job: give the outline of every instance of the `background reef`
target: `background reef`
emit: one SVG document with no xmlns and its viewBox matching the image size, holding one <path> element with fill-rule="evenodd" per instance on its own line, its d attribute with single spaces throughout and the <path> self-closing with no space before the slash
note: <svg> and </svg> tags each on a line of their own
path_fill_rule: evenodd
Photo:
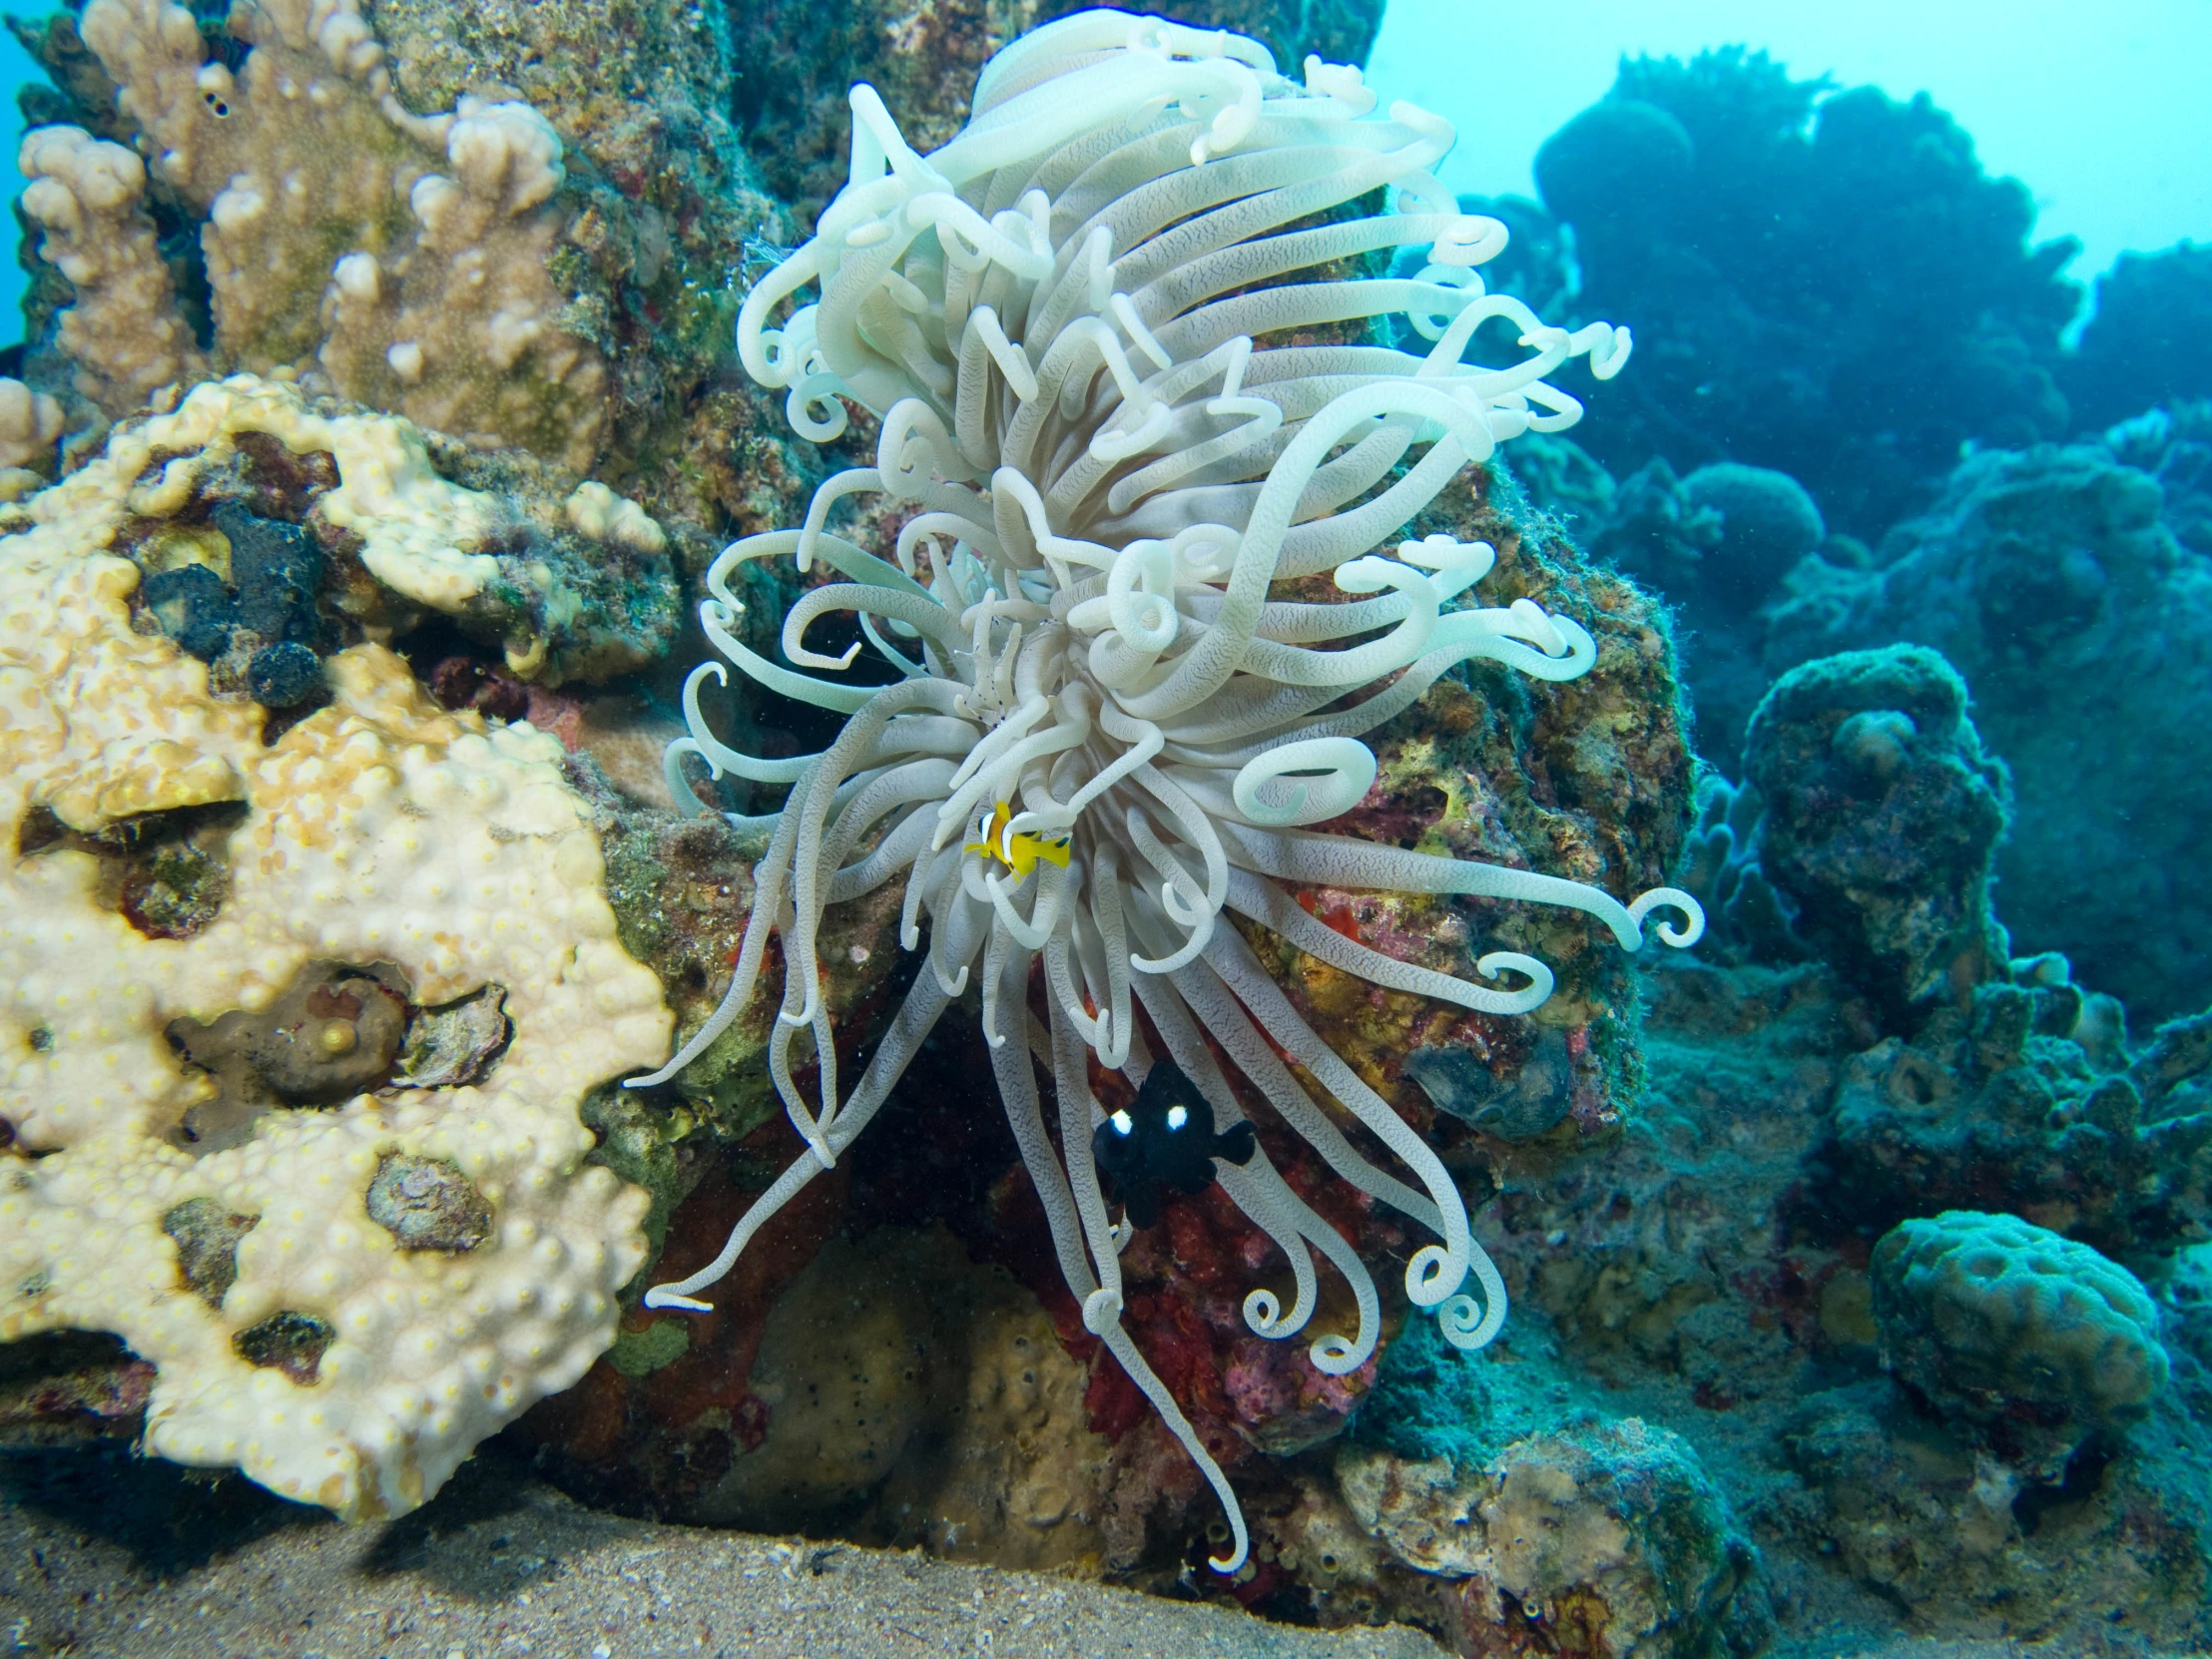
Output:
<svg viewBox="0 0 2212 1659">
<path fill-rule="evenodd" d="M 1130 1329 L 1245 1494 L 1255 1553 L 1231 1583 L 1203 1572 L 1213 1501 L 1062 1289 L 971 1018 L 946 1021 L 854 1152 L 772 1224 L 702 1318 L 645 1312 L 641 1288 L 699 1266 L 798 1144 L 767 1086 L 760 1008 L 669 1086 L 635 1095 L 566 1067 L 528 1105 L 589 1153 L 560 1179 L 634 1186 L 602 1284 L 600 1358 L 501 1435 L 495 1454 L 602 1508 L 1121 1580 L 1322 1627 L 1410 1622 L 1456 1654 L 1689 1655 L 1868 1651 L 1906 1635 L 2010 1639 L 2047 1654 L 2201 1652 L 2212 1630 L 2212 906 L 2190 855 L 2212 811 L 2212 249 L 2130 255 L 2102 282 L 2077 340 L 2065 245 L 2031 245 L 2028 188 L 1981 172 L 1968 136 L 1928 100 L 1829 87 L 1736 49 L 1642 61 L 1542 147 L 1535 200 L 1468 200 L 1514 229 L 1496 277 L 1550 317 L 1632 325 L 1637 356 L 1570 436 L 1525 437 L 1410 531 L 1491 540 L 1497 590 L 1582 619 L 1600 647 L 1590 676 L 1549 686 L 1481 667 L 1445 680 L 1383 732 L 1354 833 L 1638 890 L 1671 878 L 1699 892 L 1713 926 L 1694 953 L 1632 967 L 1577 914 L 1313 888 L 1300 901 L 1339 932 L 1435 966 L 1490 938 L 1558 964 L 1559 993 L 1529 1020 L 1472 1015 L 1374 987 L 1255 932 L 1298 1011 L 1440 1150 L 1515 1298 L 1505 1337 L 1470 1359 L 1394 1306 L 1378 1360 L 1342 1379 L 1248 1333 L 1238 1307 L 1271 1247 L 1217 1192 L 1177 1201 L 1126 1256 Z M 237 779 L 181 794 L 160 756 L 77 769 L 0 848 L 26 893 L 75 868 L 109 938 L 183 944 L 246 913 L 227 814 L 270 812 L 254 756 L 319 754 L 345 720 L 465 758 L 488 740 L 601 863 L 579 881 L 686 1033 L 715 1006 L 750 902 L 758 839 L 675 812 L 658 769 L 706 559 L 731 537 L 800 521 L 815 483 L 874 451 L 869 420 L 824 450 L 796 440 L 729 344 L 744 289 L 804 235 L 842 177 L 850 82 L 870 80 L 919 149 L 951 137 L 989 53 L 1070 4 L 241 0 L 230 9 L 98 0 L 12 25 L 53 79 L 26 92 L 26 343 L 0 386 L 7 579 L 68 582 L 55 547 L 107 560 L 86 637 L 203 665 L 190 718 L 219 734 Z M 0 1437 L 16 1470 L 146 1433 L 158 1343 L 60 1334 L 26 1256 L 0 1379 Z M 422 1168 L 361 1167 L 369 1273 L 426 1285 L 488 1244 L 460 1144 L 428 1127 Z M 355 1087 L 464 1090 L 498 1063 L 529 1000 L 456 1014 L 417 984 L 364 989 L 322 963 L 293 989 L 391 1002 Z M 167 1039 L 242 1121 L 316 1125 L 322 1085 L 283 1070 L 245 1015 Z M 846 905 L 821 948 L 851 1067 L 913 975 L 886 901 Z M 1220 0 L 1179 14 L 1260 37 L 1283 63 L 1366 58 L 1381 0 Z M 229 1189 L 161 1211 L 197 1320 L 275 1231 Z M 1325 1174 L 1256 1109 L 1290 1183 L 1377 1264 L 1417 1242 Z M 771 756 L 819 747 L 821 715 L 761 694 L 723 722 Z M 315 1333 L 286 1325 L 218 1354 L 225 1375 L 315 1377 Z M 749 621 L 763 650 L 797 580 L 752 572 Z M 233 1482 L 225 1526 L 279 1524 Z M 148 1485 L 144 1501 L 188 1522 L 200 1499 Z M 39 1025 L 8 1066 L 51 1063 Z M 522 857 L 494 814 L 486 857 Z"/>
</svg>

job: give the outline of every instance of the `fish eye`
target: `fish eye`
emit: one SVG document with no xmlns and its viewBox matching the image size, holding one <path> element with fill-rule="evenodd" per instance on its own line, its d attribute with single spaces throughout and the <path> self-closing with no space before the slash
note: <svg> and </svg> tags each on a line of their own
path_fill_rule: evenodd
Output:
<svg viewBox="0 0 2212 1659">
<path fill-rule="evenodd" d="M 1167 1125 L 1170 1130 L 1181 1130 L 1188 1121 L 1188 1111 L 1183 1105 L 1177 1104 L 1171 1108 L 1167 1116 Z"/>
<path fill-rule="evenodd" d="M 1111 1116 L 1110 1121 L 1118 1134 L 1126 1137 L 1133 1133 L 1134 1126 L 1132 1118 L 1126 1110 L 1117 1110 Z"/>
</svg>

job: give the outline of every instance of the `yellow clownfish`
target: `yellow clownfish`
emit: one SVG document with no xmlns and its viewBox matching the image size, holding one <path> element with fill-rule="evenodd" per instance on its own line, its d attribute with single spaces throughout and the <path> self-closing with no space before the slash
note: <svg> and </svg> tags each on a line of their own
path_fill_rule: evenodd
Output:
<svg viewBox="0 0 2212 1659">
<path fill-rule="evenodd" d="M 1069 865 L 1071 837 L 1066 831 L 1049 838 L 1022 831 L 1008 831 L 1013 813 L 1008 803 L 999 802 L 987 819 L 978 818 L 975 831 L 982 838 L 964 843 L 963 851 L 980 853 L 1009 867 L 1018 879 L 1026 879 L 1040 860 L 1064 868 Z"/>
</svg>

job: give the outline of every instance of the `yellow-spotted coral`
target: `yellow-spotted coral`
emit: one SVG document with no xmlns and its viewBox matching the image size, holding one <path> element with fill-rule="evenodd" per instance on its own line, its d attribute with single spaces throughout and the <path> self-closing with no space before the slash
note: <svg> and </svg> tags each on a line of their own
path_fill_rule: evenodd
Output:
<svg viewBox="0 0 2212 1659">
<path fill-rule="evenodd" d="M 1694 900 L 1670 888 L 1619 897 L 1579 882 L 1314 831 L 1361 803 L 1378 776 L 1369 735 L 1466 660 L 1489 657 L 1551 681 L 1588 673 L 1597 654 L 1583 626 L 1534 606 L 1464 607 L 1494 550 L 1441 535 L 1377 551 L 1501 439 L 1571 425 L 1581 406 L 1545 378 L 1578 355 L 1603 379 L 1627 361 L 1625 330 L 1550 328 L 1513 297 L 1487 294 L 1475 269 L 1504 245 L 1503 226 L 1462 213 L 1429 173 L 1453 142 L 1449 124 L 1403 103 L 1382 114 L 1356 70 L 1312 60 L 1296 83 L 1251 39 L 1099 10 L 1036 29 L 984 67 L 965 132 L 925 158 L 910 149 L 870 88 L 854 88 L 851 176 L 809 242 L 752 289 L 739 320 L 740 355 L 809 438 L 839 436 L 850 399 L 882 415 L 875 464 L 831 475 L 801 528 L 746 538 L 715 563 L 700 618 L 711 641 L 758 684 L 849 718 L 827 752 L 784 762 L 740 754 L 708 726 L 695 673 L 669 776 L 689 801 L 688 765 L 792 790 L 773 827 L 737 971 L 721 1009 L 659 1076 L 685 1065 L 746 1007 L 778 930 L 786 966 L 770 1069 L 808 1151 L 753 1205 L 717 1261 L 647 1302 L 694 1309 L 763 1223 L 852 1143 L 948 1003 L 976 981 L 999 1090 L 1083 1317 L 1194 1457 L 1229 1509 L 1232 1571 L 1248 1549 L 1235 1493 L 1122 1325 L 1121 1246 L 1092 1157 L 1091 1060 L 1140 1084 L 1162 1049 L 1200 1089 L 1222 1134 L 1243 1120 L 1222 1056 L 1348 1181 L 1433 1231 L 1405 1269 L 1406 1295 L 1463 1348 L 1487 1343 L 1504 1316 L 1504 1289 L 1436 1152 L 1302 1021 L 1225 910 L 1373 983 L 1494 1013 L 1527 1012 L 1550 994 L 1551 969 L 1528 954 L 1491 950 L 1469 964 L 1486 984 L 1392 960 L 1309 916 L 1289 889 L 1312 883 L 1569 905 L 1601 918 L 1630 950 L 1656 906 L 1684 917 L 1661 936 L 1688 944 L 1703 924 Z M 816 947 L 825 907 L 902 881 L 904 944 L 929 958 L 856 1087 L 842 1095 Z M 1256 1289 L 1243 1310 L 1255 1334 L 1287 1339 L 1317 1310 L 1316 1250 L 1352 1285 L 1359 1328 L 1311 1344 L 1313 1366 L 1343 1376 L 1376 1351 L 1381 1303 L 1366 1266 L 1260 1156 L 1215 1173 L 1297 1272 L 1294 1306 Z M 785 556 L 837 571 L 786 614 L 782 652 L 800 670 L 850 666 L 805 644 L 816 619 L 848 612 L 894 678 L 889 685 L 830 681 L 767 661 L 738 638 L 732 578 L 746 561 Z M 872 553 L 828 527 L 840 498 L 880 494 L 902 515 L 895 544 Z M 1405 1172 L 1378 1167 L 1294 1075 L 1302 1065 Z M 1517 328 L 1524 356 L 1495 370 L 1465 360 L 1481 322 Z M 1369 256 L 1425 246 L 1430 264 L 1409 277 L 1360 276 Z M 1414 352 L 1367 341 L 1369 321 L 1399 313 L 1427 344 Z M 1047 1133 L 1032 1057 L 1054 1078 L 1062 1133 Z M 795 1083 L 801 1032 L 821 1067 L 818 1100 Z"/>
<path fill-rule="evenodd" d="M 139 568 L 104 548 L 132 489 L 162 489 L 165 471 L 99 463 L 33 500 L 0 546 L 0 1108 L 12 1136 L 0 1163 L 0 1339 L 65 1328 L 114 1333 L 158 1369 L 144 1434 L 149 1451 L 193 1465 L 235 1465 L 273 1489 L 354 1518 L 401 1512 L 425 1500 L 483 1437 L 579 1376 L 614 1338 L 615 1294 L 643 1261 L 646 1196 L 585 1161 L 594 1144 L 577 1111 L 586 1088 L 665 1053 L 670 1024 L 657 981 L 618 944 L 597 842 L 549 737 L 439 710 L 388 650 L 358 645 L 324 664 L 332 701 L 264 745 L 264 710 L 210 695 L 207 669 L 131 614 Z"/>
</svg>

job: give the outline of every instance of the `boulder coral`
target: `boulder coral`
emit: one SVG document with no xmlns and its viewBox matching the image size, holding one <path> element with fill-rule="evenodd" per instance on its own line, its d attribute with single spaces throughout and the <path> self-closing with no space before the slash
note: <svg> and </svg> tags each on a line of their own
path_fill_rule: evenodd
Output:
<svg viewBox="0 0 2212 1659">
<path fill-rule="evenodd" d="M 131 604 L 142 570 L 106 547 L 144 494 L 184 493 L 238 388 L 209 387 L 168 422 L 202 421 L 199 443 L 149 471 L 150 427 L 119 433 L 108 457 L 14 511 L 0 553 L 0 1111 L 10 1131 L 0 1175 L 0 1339 L 66 1329 L 114 1332 L 155 1369 L 144 1439 L 158 1456 L 242 1470 L 275 1490 L 355 1518 L 405 1511 L 428 1498 L 483 1436 L 578 1377 L 614 1338 L 615 1293 L 643 1261 L 646 1196 L 586 1161 L 596 1142 L 577 1116 L 587 1086 L 663 1053 L 671 1024 L 657 981 L 618 944 L 596 839 L 549 737 L 438 710 L 388 650 L 354 645 L 323 663 L 328 703 L 286 727 L 246 697 L 214 690 L 210 671 Z M 382 496 L 352 496 L 394 557 L 436 580 L 450 564 L 406 543 L 403 479 L 370 467 Z M 387 424 L 378 458 L 405 458 Z M 357 460 L 335 421 L 331 445 Z"/>
<path fill-rule="evenodd" d="M 1948 1210 L 1932 1220 L 1908 1220 L 1880 1241 L 1872 1260 L 1873 1306 L 1886 1365 L 1942 1414 L 2046 1479 L 2055 1477 L 2078 1445 L 2092 1434 L 2121 1432 L 2143 1419 L 2169 1375 L 2169 1359 L 2157 1339 L 2159 1311 L 2136 1277 L 2094 1250 L 2015 1217 Z"/>
</svg>

